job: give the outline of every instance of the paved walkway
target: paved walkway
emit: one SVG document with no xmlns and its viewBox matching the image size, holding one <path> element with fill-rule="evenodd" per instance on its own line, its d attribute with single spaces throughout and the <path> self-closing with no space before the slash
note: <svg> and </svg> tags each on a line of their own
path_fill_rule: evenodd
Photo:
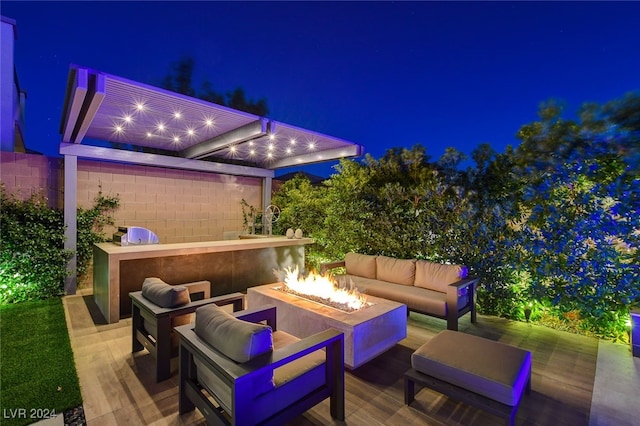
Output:
<svg viewBox="0 0 640 426">
<path fill-rule="evenodd" d="M 594 426 L 607 426 L 611 425 L 620 426 L 640 424 L 640 358 L 632 356 L 630 346 L 599 340 L 598 354 L 589 425 Z"/>
<path fill-rule="evenodd" d="M 615 344 L 601 339 L 598 343 L 598 349 L 596 367 L 588 426 L 607 426 L 611 425 L 620 426 L 640 424 L 640 358 L 634 358 L 631 353 L 630 345 Z M 37 423 L 38 426 L 59 426 L 65 424 L 63 414 L 55 418 Z M 70 318 L 67 318 L 67 325 L 71 326 Z M 69 315 L 67 303 L 65 303 L 65 308 Z M 360 426 L 355 424 L 351 426 Z"/>
</svg>

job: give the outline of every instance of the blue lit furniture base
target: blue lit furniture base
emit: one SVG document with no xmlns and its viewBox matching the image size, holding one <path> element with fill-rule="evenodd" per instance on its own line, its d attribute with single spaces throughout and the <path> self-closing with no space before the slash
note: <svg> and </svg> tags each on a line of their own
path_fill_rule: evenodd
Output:
<svg viewBox="0 0 640 426">
<path fill-rule="evenodd" d="M 232 314 L 236 319 L 256 323 L 266 322 L 273 330 L 273 351 L 242 363 L 234 361 L 195 333 L 193 324 L 174 328 L 180 337 L 179 396 L 179 414 L 184 414 L 197 408 L 205 416 L 208 425 L 282 425 L 329 398 L 329 409 L 332 419 L 345 423 L 344 334 L 336 330 L 326 330 L 304 339 L 299 339 L 278 330 L 275 306 L 267 305 L 254 309 L 245 310 Z M 311 367 L 308 362 L 309 357 L 320 357 L 322 361 Z M 267 381 L 273 384 L 265 389 Z"/>
<path fill-rule="evenodd" d="M 429 388 L 455 399 L 482 409 L 505 419 L 507 424 L 514 424 L 523 392 L 529 394 L 531 389 L 531 371 L 532 359 L 529 351 L 475 336 L 449 330 L 445 330 L 432 338 L 413 353 L 411 361 L 413 367 L 406 372 L 404 378 L 405 404 L 410 405 L 415 399 L 416 384 Z"/>
<path fill-rule="evenodd" d="M 632 352 L 634 357 L 640 357 L 640 308 L 630 308 L 631 322 L 631 336 Z"/>
</svg>

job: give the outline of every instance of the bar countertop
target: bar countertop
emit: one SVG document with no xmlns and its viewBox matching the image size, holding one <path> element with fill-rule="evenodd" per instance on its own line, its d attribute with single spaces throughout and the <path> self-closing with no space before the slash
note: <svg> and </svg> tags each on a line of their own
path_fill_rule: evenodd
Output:
<svg viewBox="0 0 640 426">
<path fill-rule="evenodd" d="M 137 245 L 132 245 L 122 246 L 108 242 L 94 244 L 97 248 L 109 255 L 117 255 L 120 259 L 146 257 L 150 257 L 174 255 L 180 255 L 194 253 L 206 253 L 230 251 L 258 249 L 269 247 L 277 247 L 312 244 L 315 242 L 312 238 L 290 239 L 283 236 L 275 236 L 273 237 L 211 241 L 180 243 Z"/>
<path fill-rule="evenodd" d="M 245 291 L 248 286 L 264 284 L 273 281 L 273 271 L 295 266 L 304 268 L 304 246 L 315 242 L 313 238 L 290 239 L 284 236 L 267 237 L 197 242 L 122 246 L 109 242 L 94 244 L 93 257 L 93 296 L 96 304 L 108 323 L 118 322 L 121 316 L 130 314 L 131 301 L 128 296 L 129 292 L 140 290 L 145 277 L 156 276 L 172 284 L 205 280 L 212 283 L 212 295 L 241 291 Z"/>
</svg>

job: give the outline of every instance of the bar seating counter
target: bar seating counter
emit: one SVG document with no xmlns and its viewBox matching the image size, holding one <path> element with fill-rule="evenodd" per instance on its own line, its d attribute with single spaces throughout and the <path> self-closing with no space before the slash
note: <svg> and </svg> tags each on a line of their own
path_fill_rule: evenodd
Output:
<svg viewBox="0 0 640 426">
<path fill-rule="evenodd" d="M 304 269 L 304 245 L 315 243 L 312 238 L 290 239 L 283 236 L 274 237 L 182 243 L 120 246 L 113 243 L 98 243 L 93 246 L 93 296 L 96 304 L 108 323 L 116 323 L 121 318 L 131 316 L 131 303 L 128 293 L 141 290 L 142 283 L 146 277 L 158 277 L 171 284 L 204 280 L 212 282 L 211 295 L 215 296 L 235 292 L 245 292 L 248 287 L 270 283 L 274 281 L 273 271 L 295 266 Z"/>
</svg>

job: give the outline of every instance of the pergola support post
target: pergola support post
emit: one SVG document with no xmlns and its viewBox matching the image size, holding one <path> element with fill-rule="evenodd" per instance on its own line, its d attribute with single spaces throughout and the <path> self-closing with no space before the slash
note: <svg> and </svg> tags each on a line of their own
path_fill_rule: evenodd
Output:
<svg viewBox="0 0 640 426">
<path fill-rule="evenodd" d="M 64 249 L 73 251 L 73 255 L 67 264 L 67 276 L 65 279 L 65 294 L 70 295 L 76 294 L 77 284 L 77 187 L 77 156 L 64 155 L 64 212 L 65 234 Z"/>
</svg>

